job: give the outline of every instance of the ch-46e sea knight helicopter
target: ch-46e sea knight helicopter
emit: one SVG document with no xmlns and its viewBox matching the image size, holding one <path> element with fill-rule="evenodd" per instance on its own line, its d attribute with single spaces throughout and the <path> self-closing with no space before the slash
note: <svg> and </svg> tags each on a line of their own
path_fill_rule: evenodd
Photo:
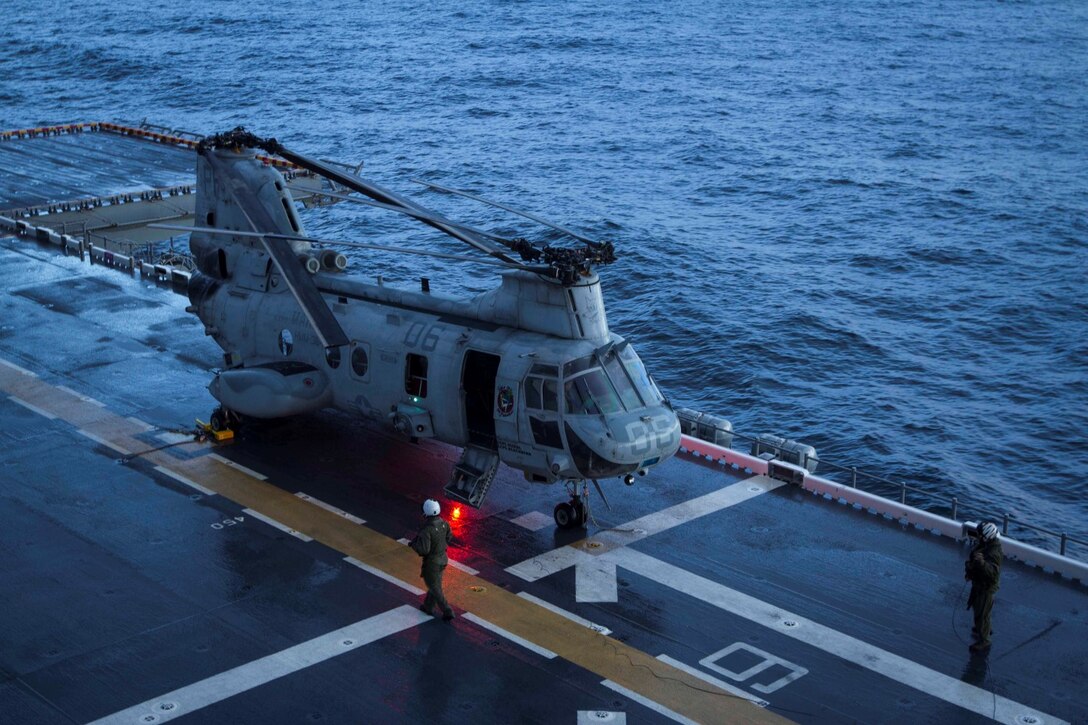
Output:
<svg viewBox="0 0 1088 725">
<path fill-rule="evenodd" d="M 190 307 L 224 351 L 225 365 L 208 387 L 222 406 L 213 416 L 213 426 L 226 426 L 239 417 L 276 418 L 334 407 L 381 422 L 414 439 L 433 438 L 464 449 L 444 490 L 449 497 L 479 507 L 501 461 L 537 483 L 565 482 L 571 498 L 555 507 L 555 520 L 562 527 L 585 525 L 588 503 L 587 482 L 604 478 L 623 477 L 626 483 L 678 451 L 681 425 L 629 343 L 608 329 L 599 279 L 591 265 L 613 261 L 612 244 L 595 242 L 525 212 L 474 197 L 555 228 L 583 242 L 577 249 L 534 245 L 522 238 L 508 239 L 460 224 L 369 182 L 240 129 L 206 138 L 198 147 L 196 215 L 190 246 L 198 267 L 189 284 Z M 340 197 L 406 214 L 490 255 L 488 259 L 404 249 L 395 251 L 485 262 L 506 267 L 498 288 L 464 301 L 366 283 L 345 275 L 346 258 L 331 249 L 315 249 L 312 243 L 340 243 L 306 237 L 281 173 L 257 158 L 255 148 L 272 153 L 367 197 Z M 377 245 L 352 243 L 358 248 L 391 249 Z M 438 191 L 472 195 L 432 185 Z"/>
</svg>

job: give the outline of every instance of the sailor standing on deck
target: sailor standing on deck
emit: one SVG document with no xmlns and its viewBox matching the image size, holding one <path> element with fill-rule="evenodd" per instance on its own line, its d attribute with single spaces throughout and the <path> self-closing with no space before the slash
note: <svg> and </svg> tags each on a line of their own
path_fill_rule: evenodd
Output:
<svg viewBox="0 0 1088 725">
<path fill-rule="evenodd" d="M 991 615 L 995 594 L 999 587 L 1000 573 L 1003 556 L 997 526 L 990 522 L 982 522 L 976 529 L 978 541 L 972 549 L 969 558 L 965 563 L 965 578 L 971 582 L 972 586 L 968 601 L 968 608 L 974 611 L 974 627 L 972 632 L 976 640 L 970 645 L 971 652 L 982 652 L 991 646 Z"/>
<path fill-rule="evenodd" d="M 448 622 L 454 618 L 454 612 L 445 599 L 442 586 L 443 575 L 448 562 L 447 549 L 452 537 L 450 526 L 440 515 L 440 504 L 435 500 L 429 499 L 424 502 L 422 509 L 425 521 L 415 537 L 410 543 L 411 548 L 422 557 L 421 575 L 428 589 L 427 595 L 420 609 L 430 615 L 436 603 L 443 612 L 443 619 Z"/>
</svg>

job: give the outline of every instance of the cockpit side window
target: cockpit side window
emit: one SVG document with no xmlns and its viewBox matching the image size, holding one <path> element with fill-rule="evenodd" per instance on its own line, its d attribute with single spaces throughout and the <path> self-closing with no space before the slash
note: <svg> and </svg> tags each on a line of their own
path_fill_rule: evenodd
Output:
<svg viewBox="0 0 1088 725">
<path fill-rule="evenodd" d="M 614 350 L 610 350 L 603 358 L 604 368 L 621 399 L 624 406 L 628 411 L 638 410 L 646 405 L 637 391 L 631 379 L 619 361 Z"/>
<path fill-rule="evenodd" d="M 624 345 L 619 352 L 619 356 L 640 394 L 647 404 L 651 405 L 660 403 L 664 398 L 650 377 L 641 361 L 630 345 Z"/>
<path fill-rule="evenodd" d="M 537 410 L 558 411 L 558 385 L 555 379 L 531 376 L 526 378 L 525 385 L 526 409 Z"/>
</svg>

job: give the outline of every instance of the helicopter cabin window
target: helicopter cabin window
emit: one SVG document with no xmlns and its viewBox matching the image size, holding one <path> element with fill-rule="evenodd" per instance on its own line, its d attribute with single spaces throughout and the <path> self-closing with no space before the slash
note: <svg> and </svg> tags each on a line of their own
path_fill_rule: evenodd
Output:
<svg viewBox="0 0 1088 725">
<path fill-rule="evenodd" d="M 351 365 L 353 373 L 360 378 L 365 377 L 367 373 L 369 364 L 366 347 L 362 344 L 358 344 L 354 346 L 351 355 Z"/>
<path fill-rule="evenodd" d="M 325 352 L 326 360 L 328 365 L 331 369 L 335 369 L 339 367 L 341 360 L 341 351 L 339 347 L 328 347 Z"/>
<path fill-rule="evenodd" d="M 408 394 L 421 398 L 425 398 L 427 394 L 427 357 L 411 353 L 406 356 L 405 375 L 405 389 Z"/>
<path fill-rule="evenodd" d="M 544 410 L 558 412 L 558 382 L 554 379 L 531 376 L 526 378 L 525 384 L 526 404 L 527 409 L 534 410 Z"/>
</svg>

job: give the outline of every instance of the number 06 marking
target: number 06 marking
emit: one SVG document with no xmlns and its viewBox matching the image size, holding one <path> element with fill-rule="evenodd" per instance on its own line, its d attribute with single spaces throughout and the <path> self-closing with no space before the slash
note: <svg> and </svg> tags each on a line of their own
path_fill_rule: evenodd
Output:
<svg viewBox="0 0 1088 725">
<path fill-rule="evenodd" d="M 798 679 L 808 673 L 808 670 L 764 651 L 741 642 L 737 642 L 701 660 L 700 664 L 725 676 L 735 681 L 741 682 L 745 681 L 775 665 L 779 665 L 789 670 L 788 674 L 766 685 L 757 683 L 749 686 L 753 689 L 766 694 L 771 693 Z M 735 672 L 716 664 L 717 661 L 741 649 L 764 659 L 756 664 L 741 672 Z"/>
</svg>

